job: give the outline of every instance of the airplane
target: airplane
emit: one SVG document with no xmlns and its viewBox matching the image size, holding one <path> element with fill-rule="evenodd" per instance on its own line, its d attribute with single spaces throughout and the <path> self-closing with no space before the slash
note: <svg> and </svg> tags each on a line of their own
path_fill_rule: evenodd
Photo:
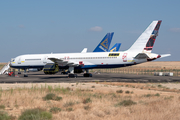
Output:
<svg viewBox="0 0 180 120">
<path fill-rule="evenodd" d="M 110 50 L 107 49 L 108 50 L 108 52 L 119 51 L 121 45 L 121 43 L 117 43 Z M 81 53 L 86 53 L 87 52 L 87 48 L 85 48 L 81 51 Z M 100 52 L 103 52 L 103 51 L 100 51 Z M 105 52 L 105 51 L 104 51 Z"/>
<path fill-rule="evenodd" d="M 114 34 L 114 32 L 110 33 L 107 33 L 105 36 L 97 46 L 94 50 L 93 52 L 107 52 L 109 49 L 112 39 L 112 38 Z M 82 53 L 86 53 L 87 52 L 87 48 L 85 48 L 80 52 Z"/>
<path fill-rule="evenodd" d="M 26 69 L 31 68 L 42 68 L 45 74 L 53 74 L 57 73 L 60 69 L 68 69 L 70 72 L 68 76 L 71 77 L 77 77 L 77 73 L 84 69 L 86 70 L 86 73 L 84 73 L 84 77 L 92 77 L 92 73 L 89 73 L 89 69 L 104 68 L 112 68 L 125 67 L 134 65 L 146 62 L 155 60 L 159 58 L 170 56 L 170 54 L 161 55 L 153 53 L 151 53 L 154 44 L 162 21 L 158 20 L 159 21 L 153 21 L 129 49 L 125 51 L 107 52 L 99 52 L 77 53 L 67 53 L 45 54 L 34 54 L 17 56 L 16 58 L 11 60 L 10 66 L 13 68 L 23 68 L 24 70 L 24 77 L 29 77 L 26 73 Z"/>
<path fill-rule="evenodd" d="M 93 52 L 108 52 L 111 41 L 114 34 L 114 32 L 110 33 L 107 33 L 106 35 L 98 45 L 94 50 Z"/>
<path fill-rule="evenodd" d="M 122 43 L 117 43 L 109 50 L 107 51 L 110 52 L 119 51 L 121 44 Z"/>
<path fill-rule="evenodd" d="M 109 47 L 111 43 L 112 38 L 114 34 L 114 32 L 110 33 L 107 33 L 106 35 L 94 50 L 93 52 L 110 52 L 111 50 L 111 52 L 115 51 L 119 51 L 119 49 L 121 45 L 121 43 L 116 43 L 109 51 Z"/>
<path fill-rule="evenodd" d="M 114 32 L 110 33 L 107 33 L 105 36 L 94 50 L 93 52 L 105 52 L 109 51 L 110 44 L 111 44 L 112 38 L 114 34 Z M 116 43 L 110 50 L 113 51 L 111 50 L 115 51 L 118 51 L 121 44 L 122 43 Z M 28 71 L 31 72 L 36 72 L 42 70 L 42 68 L 28 68 Z M 80 52 L 82 53 L 86 53 L 87 52 L 87 48 L 85 48 Z M 19 67 L 18 72 L 18 74 L 21 74 L 20 69 Z M 62 73 L 67 73 L 64 71 L 62 71 Z"/>
<path fill-rule="evenodd" d="M 109 50 L 109 47 L 107 47 L 108 49 L 105 50 L 108 50 L 108 52 L 119 51 L 121 45 L 121 43 L 117 43 Z M 87 52 L 87 48 L 84 48 L 81 53 L 86 53 Z M 67 72 L 65 72 L 65 69 L 64 70 L 62 70 L 61 74 L 67 74 L 68 73 L 68 71 Z M 101 45 L 101 43 L 103 43 L 104 39 L 99 44 L 95 49 L 98 48 L 98 47 L 100 48 L 102 48 L 102 47 L 99 47 L 99 45 Z M 108 46 L 110 45 L 112 37 L 111 37 L 108 39 L 109 45 Z M 33 70 L 37 71 L 37 69 L 33 69 L 33 68 L 31 68 L 29 69 L 31 72 Z M 106 51 L 102 51 L 102 50 L 100 52 L 106 52 Z M 94 52 L 95 50 L 93 51 Z M 98 50 L 96 51 L 97 52 Z M 105 48 L 104 49 L 105 49 Z M 39 70 L 38 71 L 39 71 Z"/>
</svg>

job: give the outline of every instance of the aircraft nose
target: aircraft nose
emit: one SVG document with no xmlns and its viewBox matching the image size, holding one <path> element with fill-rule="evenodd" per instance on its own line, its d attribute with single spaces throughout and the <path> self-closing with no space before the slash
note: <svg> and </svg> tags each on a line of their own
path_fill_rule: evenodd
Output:
<svg viewBox="0 0 180 120">
<path fill-rule="evenodd" d="M 12 58 L 9 65 L 11 68 L 13 65 L 14 62 L 15 64 L 15 58 Z"/>
</svg>

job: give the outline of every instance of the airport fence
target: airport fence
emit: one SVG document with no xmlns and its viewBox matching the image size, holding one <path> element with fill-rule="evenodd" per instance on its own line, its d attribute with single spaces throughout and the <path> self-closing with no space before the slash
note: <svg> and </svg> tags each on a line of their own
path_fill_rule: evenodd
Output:
<svg viewBox="0 0 180 120">
<path fill-rule="evenodd" d="M 148 68 L 142 68 L 144 67 L 136 68 L 130 68 L 126 67 L 128 68 L 115 68 L 111 69 L 113 68 L 109 69 L 91 69 L 90 72 L 95 73 L 115 73 L 119 74 L 117 73 L 125 74 L 129 74 L 144 75 L 154 75 L 155 72 L 165 72 L 163 73 L 169 72 L 173 73 L 173 76 L 180 76 L 180 69 L 164 69 L 159 67 L 157 68 L 152 68 L 154 67 Z"/>
</svg>

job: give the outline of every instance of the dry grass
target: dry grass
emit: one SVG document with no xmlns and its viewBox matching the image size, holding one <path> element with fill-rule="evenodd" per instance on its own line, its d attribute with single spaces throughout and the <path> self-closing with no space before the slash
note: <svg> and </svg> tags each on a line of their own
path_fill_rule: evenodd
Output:
<svg viewBox="0 0 180 120">
<path fill-rule="evenodd" d="M 164 84 L 160 83 L 133 83 L 117 82 L 102 82 L 101 84 L 116 86 L 122 87 L 133 88 L 147 90 L 163 91 L 164 92 L 175 92 L 180 93 L 180 84 L 179 82 L 175 83 L 162 83 Z"/>
<path fill-rule="evenodd" d="M 117 73 L 128 74 L 145 75 L 154 75 L 154 72 L 171 72 L 175 75 L 173 76 L 180 76 L 180 61 L 165 61 L 167 62 L 160 61 L 158 62 L 154 61 L 152 62 L 147 62 L 131 66 L 127 67 L 116 68 L 108 69 L 92 69 L 91 72 L 98 73 L 98 72 L 107 73 Z"/>
<path fill-rule="evenodd" d="M 147 68 L 161 68 L 165 69 L 163 68 L 172 69 L 180 69 L 180 61 L 154 61 L 152 62 L 148 62 L 144 63 L 134 66 L 136 68 L 140 67 L 139 68 L 141 67 L 144 68 L 142 67 Z"/>
<path fill-rule="evenodd" d="M 8 63 L 0 63 L 0 70 L 1 70 L 3 66 L 7 64 Z"/>
<path fill-rule="evenodd" d="M 178 114 L 180 111 L 180 95 L 176 91 L 168 92 L 156 90 L 150 90 L 137 88 L 132 86 L 148 86 L 151 84 L 131 83 L 123 83 L 122 82 L 123 86 L 117 83 L 111 84 L 113 83 L 95 84 L 97 83 L 92 84 L 86 83 L 84 86 L 80 82 L 76 87 L 71 84 L 67 83 L 69 88 L 67 89 L 60 86 L 49 86 L 45 84 L 39 87 L 33 86 L 27 89 L 26 87 L 6 90 L 0 90 L 0 105 L 4 105 L 5 107 L 4 109 L 9 115 L 16 116 L 16 120 L 20 116 L 22 111 L 33 108 L 40 108 L 45 110 L 50 111 L 54 110 L 53 115 L 53 120 L 61 119 L 66 120 L 76 120 L 74 119 L 83 120 L 89 120 L 93 119 L 104 120 L 117 120 L 121 119 L 132 120 L 152 120 L 156 119 L 161 120 L 176 120 L 180 119 L 180 115 Z M 53 93 L 57 96 L 61 96 L 63 98 L 59 101 L 55 100 L 46 100 L 42 99 L 49 93 Z M 117 93 L 115 92 L 120 89 L 121 89 L 125 92 L 121 93 Z M 133 93 L 126 94 L 125 91 L 133 91 Z M 90 88 L 93 84 L 96 88 Z M 80 88 L 83 86 L 84 89 Z M 158 85 L 155 86 L 158 88 Z"/>
</svg>

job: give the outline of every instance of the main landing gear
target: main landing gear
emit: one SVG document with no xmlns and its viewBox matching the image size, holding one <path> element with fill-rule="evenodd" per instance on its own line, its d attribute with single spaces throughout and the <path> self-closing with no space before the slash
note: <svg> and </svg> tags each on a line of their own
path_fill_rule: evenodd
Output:
<svg viewBox="0 0 180 120">
<path fill-rule="evenodd" d="M 68 76 L 70 78 L 77 78 L 77 74 L 74 74 L 74 67 L 69 67 L 69 70 L 70 72 Z"/>
<path fill-rule="evenodd" d="M 74 74 L 74 67 L 69 67 L 69 72 L 70 72 L 68 76 L 70 78 L 77 78 L 77 74 Z M 92 77 L 92 74 L 88 72 L 90 71 L 88 69 L 84 70 L 87 72 L 83 74 L 85 75 L 82 76 L 87 77 Z"/>
<path fill-rule="evenodd" d="M 71 73 L 67 76 L 70 78 L 77 78 L 77 74 L 73 74 Z"/>
<path fill-rule="evenodd" d="M 27 70 L 28 69 L 24 69 L 24 77 L 28 77 L 27 72 L 26 74 Z"/>
<path fill-rule="evenodd" d="M 92 77 L 92 74 L 90 73 L 84 73 L 84 77 Z"/>
<path fill-rule="evenodd" d="M 18 74 L 21 74 L 20 69 L 18 69 Z"/>
<path fill-rule="evenodd" d="M 90 71 L 88 69 L 84 70 L 87 72 L 83 74 L 85 75 L 82 76 L 87 77 L 92 77 L 92 74 L 88 72 Z"/>
</svg>

